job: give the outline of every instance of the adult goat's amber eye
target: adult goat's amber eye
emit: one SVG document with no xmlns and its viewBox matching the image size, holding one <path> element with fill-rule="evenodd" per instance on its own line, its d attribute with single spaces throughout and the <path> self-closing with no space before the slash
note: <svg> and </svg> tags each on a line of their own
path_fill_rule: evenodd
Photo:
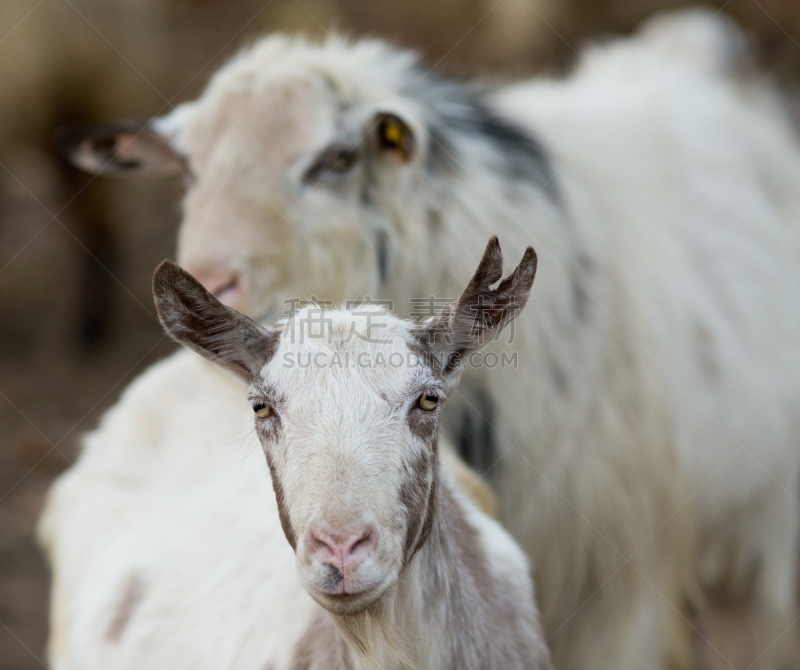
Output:
<svg viewBox="0 0 800 670">
<path fill-rule="evenodd" d="M 384 150 L 399 157 L 405 162 L 409 161 L 412 155 L 414 141 L 412 132 L 408 125 L 400 118 L 392 114 L 382 114 L 378 116 L 377 129 L 379 147 Z"/>
<path fill-rule="evenodd" d="M 272 410 L 270 406 L 262 402 L 257 402 L 253 404 L 253 410 L 257 417 L 262 419 L 266 419 L 272 414 Z"/>
<path fill-rule="evenodd" d="M 424 410 L 429 411 L 434 410 L 437 406 L 439 401 L 439 397 L 433 394 L 427 393 L 423 393 L 419 399 L 419 407 Z"/>
</svg>

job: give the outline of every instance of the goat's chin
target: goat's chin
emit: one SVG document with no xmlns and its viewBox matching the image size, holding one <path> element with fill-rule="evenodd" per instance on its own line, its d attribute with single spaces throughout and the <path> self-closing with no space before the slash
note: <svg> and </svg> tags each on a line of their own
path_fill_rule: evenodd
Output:
<svg viewBox="0 0 800 670">
<path fill-rule="evenodd" d="M 396 581 L 396 576 L 390 573 L 375 582 L 356 592 L 340 593 L 331 593 L 311 584 L 305 584 L 306 590 L 319 605 L 331 613 L 340 616 L 349 616 L 361 613 L 375 606 Z"/>
</svg>

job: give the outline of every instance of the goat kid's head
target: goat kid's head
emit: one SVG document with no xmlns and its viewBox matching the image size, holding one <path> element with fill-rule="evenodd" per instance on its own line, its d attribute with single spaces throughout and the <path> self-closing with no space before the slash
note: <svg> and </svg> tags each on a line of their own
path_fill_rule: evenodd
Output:
<svg viewBox="0 0 800 670">
<path fill-rule="evenodd" d="M 283 301 L 299 295 L 312 295 L 326 286 L 325 298 L 340 301 L 353 296 L 353 286 L 363 295 L 376 295 L 392 263 L 387 248 L 393 202 L 409 202 L 416 180 L 425 179 L 421 169 L 428 144 L 422 107 L 398 91 L 413 74 L 414 57 L 368 40 L 352 44 L 335 38 L 320 46 L 277 35 L 265 39 L 217 73 L 200 99 L 181 105 L 168 115 L 146 122 L 125 121 L 87 128 L 74 128 L 62 135 L 61 145 L 74 164 L 88 171 L 120 176 L 184 174 L 187 187 L 177 260 L 222 302 L 260 319 L 280 315 Z"/>
<path fill-rule="evenodd" d="M 302 584 L 316 601 L 333 613 L 352 614 L 368 608 L 396 584 L 404 568 L 427 539 L 434 517 L 438 466 L 437 449 L 439 409 L 447 394 L 454 391 L 460 372 L 458 358 L 481 347 L 515 317 L 528 298 L 536 268 L 536 255 L 530 247 L 513 273 L 493 289 L 502 276 L 502 257 L 497 239 L 493 237 L 467 290 L 439 315 L 420 325 L 401 320 L 370 304 L 345 311 L 304 310 L 274 328 L 265 327 L 220 302 L 179 266 L 165 260 L 154 274 L 154 294 L 161 322 L 173 338 L 247 382 L 257 431 L 267 459 L 285 536 L 295 551 Z"/>
</svg>

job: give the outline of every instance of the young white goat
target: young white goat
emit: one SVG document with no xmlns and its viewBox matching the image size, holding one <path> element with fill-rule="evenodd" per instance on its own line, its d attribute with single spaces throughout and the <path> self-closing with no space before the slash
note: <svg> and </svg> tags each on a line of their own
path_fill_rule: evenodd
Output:
<svg viewBox="0 0 800 670">
<path fill-rule="evenodd" d="M 202 97 L 135 131 L 107 129 L 76 146 L 75 159 L 89 169 L 128 172 L 189 167 L 178 259 L 221 299 L 259 317 L 281 312 L 284 300 L 312 295 L 337 301 L 364 295 L 395 300 L 395 310 L 410 312 L 409 299 L 456 292 L 488 234 L 501 233 L 507 248 L 521 250 L 531 238 L 540 250 L 542 267 L 535 302 L 511 344 L 503 345 L 524 371 L 469 369 L 444 415 L 465 455 L 489 476 L 498 494 L 500 517 L 536 565 L 538 598 L 556 666 L 562 669 L 664 670 L 690 656 L 681 611 L 698 581 L 710 596 L 743 598 L 752 603 L 764 668 L 798 667 L 794 633 L 799 511 L 793 496 L 800 487 L 800 346 L 800 151 L 765 82 L 736 72 L 741 36 L 709 13 L 657 19 L 631 39 L 589 50 L 569 79 L 530 81 L 490 92 L 430 74 L 410 55 L 372 40 L 350 43 L 335 37 L 320 45 L 274 35 L 246 50 L 216 75 Z M 83 503 L 74 479 L 51 502 L 55 579 L 79 581 L 80 560 L 61 561 L 87 534 L 69 526 L 70 510 Z M 110 425 L 92 441 L 103 444 L 109 469 L 147 468 L 143 456 L 114 442 Z M 188 445 L 168 462 L 206 467 Z M 172 406 L 164 399 L 153 423 L 158 426 Z"/>
<path fill-rule="evenodd" d="M 276 499 L 269 505 L 248 496 L 233 504 L 236 530 L 253 525 L 242 542 L 228 531 L 208 536 L 207 543 L 183 561 L 189 573 L 158 569 L 159 559 L 132 571 L 140 557 L 112 548 L 128 570 L 124 582 L 94 595 L 100 618 L 109 603 L 120 607 L 87 653 L 66 666 L 83 668 L 204 667 L 250 668 L 259 655 L 259 666 L 279 670 L 338 670 L 418 668 L 460 670 L 552 669 L 538 622 L 526 557 L 506 532 L 468 501 L 439 465 L 438 444 L 440 406 L 455 389 L 461 372 L 453 358 L 476 350 L 515 317 L 528 298 L 536 268 L 536 256 L 530 248 L 515 272 L 493 289 L 502 276 L 502 256 L 495 237 L 464 293 L 441 316 L 421 325 L 395 318 L 382 307 L 368 304 L 346 311 L 303 310 L 273 328 L 263 326 L 215 300 L 191 275 L 166 260 L 154 274 L 154 292 L 161 321 L 173 338 L 237 376 L 248 386 L 257 435 L 265 453 Z M 217 563 L 240 564 L 236 572 L 223 571 L 222 588 L 210 587 L 211 606 L 189 615 L 193 602 L 191 581 L 203 589 L 217 572 Z M 243 618 L 226 599 L 238 601 L 249 624 L 238 638 L 217 619 L 231 616 L 234 626 Z M 208 658 L 191 650 L 196 641 Z"/>
</svg>

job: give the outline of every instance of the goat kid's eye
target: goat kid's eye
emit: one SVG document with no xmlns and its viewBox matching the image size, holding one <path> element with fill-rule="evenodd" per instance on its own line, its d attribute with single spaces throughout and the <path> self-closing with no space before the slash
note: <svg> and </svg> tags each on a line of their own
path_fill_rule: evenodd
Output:
<svg viewBox="0 0 800 670">
<path fill-rule="evenodd" d="M 439 401 L 439 397 L 433 394 L 427 393 L 423 393 L 419 399 L 419 407 L 426 411 L 430 411 L 435 410 L 437 406 Z"/>
<path fill-rule="evenodd" d="M 354 149 L 343 146 L 332 146 L 322 152 L 318 157 L 316 161 L 307 171 L 305 177 L 306 181 L 315 182 L 320 180 L 330 173 L 344 173 L 351 169 L 357 161 L 358 155 Z"/>
<path fill-rule="evenodd" d="M 271 416 L 272 410 L 270 406 L 265 403 L 261 402 L 257 402 L 253 404 L 253 410 L 256 416 L 261 419 L 265 419 Z"/>
</svg>

